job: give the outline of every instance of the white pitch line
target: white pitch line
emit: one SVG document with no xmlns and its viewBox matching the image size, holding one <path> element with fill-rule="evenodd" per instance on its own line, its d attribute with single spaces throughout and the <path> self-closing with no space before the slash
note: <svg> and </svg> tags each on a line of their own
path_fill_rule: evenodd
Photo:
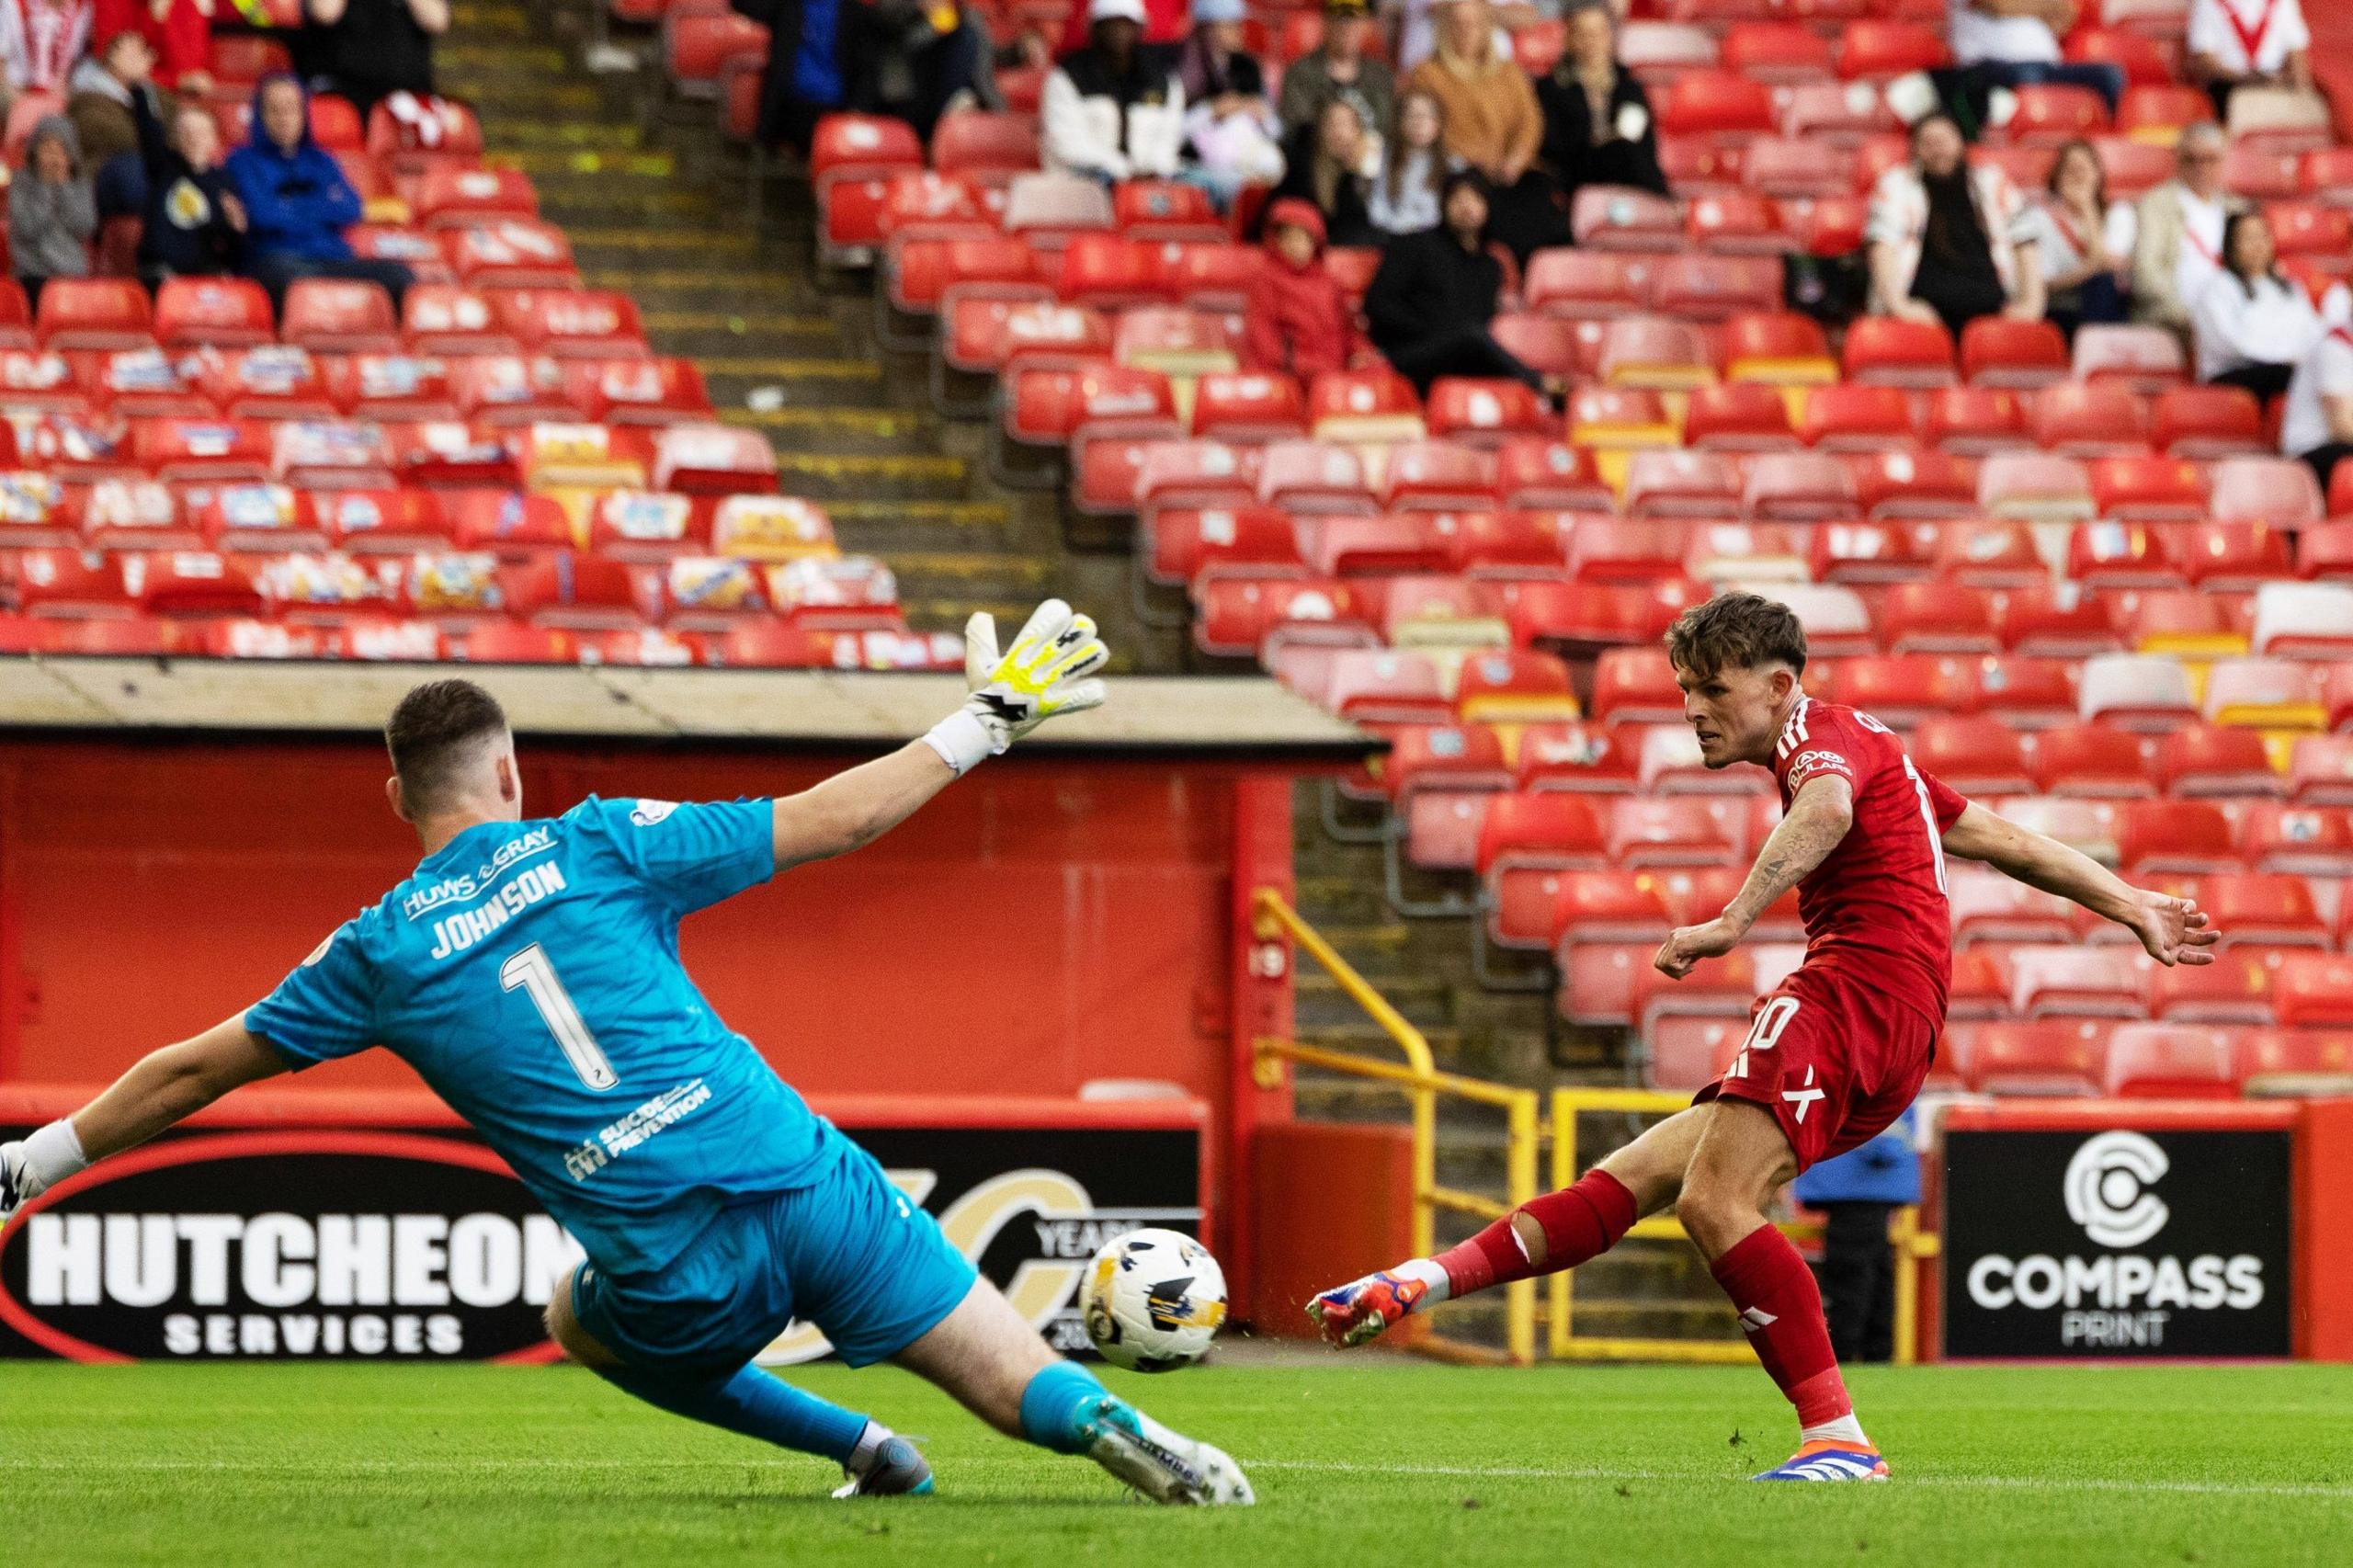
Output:
<svg viewBox="0 0 2353 1568">
<path fill-rule="evenodd" d="M 46 1456 L 10 1458 L 9 1470 L 83 1472 L 184 1471 L 413 1474 L 486 1471 L 557 1472 L 736 1470 L 753 1460 L 487 1458 L 462 1460 L 346 1460 L 157 1459 L 118 1461 Z M 1922 1475 L 1898 1471 L 1896 1483 L 1912 1486 L 2020 1491 L 2305 1497 L 2353 1501 L 2353 1485 L 2080 1478 Z M 1740 1477 L 1646 1470 L 1569 1467 L 1379 1465 L 1346 1462 L 1250 1459 L 1245 1468 L 1271 1471 L 1482 1480 L 1529 1480 L 1707 1483 L 1736 1482 Z M 981 1453 L 942 1461 L 953 1470 L 983 1469 L 1029 1462 L 1022 1456 Z"/>
<path fill-rule="evenodd" d="M 1895 1481 L 1912 1485 L 2012 1490 L 2300 1496 L 2353 1500 L 2353 1485 L 2139 1480 L 2118 1478 L 2061 1478 L 1904 1474 L 1898 1471 Z M 1688 1472 L 1563 1467 L 1373 1465 L 1334 1461 L 1295 1461 L 1252 1460 L 1245 1462 L 1247 1469 L 1373 1475 L 1426 1476 L 1472 1479 L 1524 1479 L 1588 1481 L 1700 1482 L 1732 1478 L 1701 1476 Z"/>
</svg>

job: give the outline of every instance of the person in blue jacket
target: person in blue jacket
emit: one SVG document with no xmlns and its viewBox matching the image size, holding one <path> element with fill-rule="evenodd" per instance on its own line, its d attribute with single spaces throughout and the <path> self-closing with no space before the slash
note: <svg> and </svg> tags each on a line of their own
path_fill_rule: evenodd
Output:
<svg viewBox="0 0 2353 1568">
<path fill-rule="evenodd" d="M 1896 1209 L 1917 1204 L 1922 1195 L 1915 1108 L 1871 1142 L 1807 1169 L 1791 1187 L 1797 1201 L 1824 1213 L 1825 1230 L 1821 1259 L 1816 1268 L 1834 1350 L 1841 1361 L 1887 1361 L 1893 1357 L 1894 1286 L 1898 1263 L 1889 1238 L 1890 1221 Z"/>
<path fill-rule="evenodd" d="M 334 156 L 318 143 L 310 131 L 308 93 L 295 76 L 280 73 L 264 77 L 256 86 L 249 139 L 229 157 L 224 170 L 246 215 L 244 268 L 282 308 L 284 291 L 292 281 L 310 277 L 378 281 L 390 290 L 397 305 L 414 276 L 402 263 L 355 256 L 346 233 L 362 218 L 362 201 Z"/>
</svg>

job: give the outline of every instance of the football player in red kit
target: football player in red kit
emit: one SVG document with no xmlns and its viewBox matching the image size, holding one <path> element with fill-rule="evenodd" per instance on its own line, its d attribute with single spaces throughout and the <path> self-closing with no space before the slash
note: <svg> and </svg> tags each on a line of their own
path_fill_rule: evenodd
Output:
<svg viewBox="0 0 2353 1568">
<path fill-rule="evenodd" d="M 1801 1432 L 1797 1454 L 1756 1480 L 1883 1480 L 1888 1468 L 1857 1420 L 1830 1346 L 1819 1292 L 1803 1258 L 1765 1215 L 1774 1193 L 1809 1165 L 1867 1142 L 1904 1111 L 1927 1075 L 1944 1018 L 1951 963 L 1946 858 L 1975 859 L 2128 927 L 2159 963 L 2211 963 L 2217 934 L 2192 901 L 2133 888 L 2075 849 L 2005 820 L 1917 770 L 1892 733 L 1867 714 L 1809 699 L 1800 685 L 1807 656 L 1803 631 L 1784 605 L 1736 592 L 1687 610 L 1665 641 L 1707 767 L 1752 763 L 1772 768 L 1785 810 L 1738 893 L 1716 919 L 1675 930 L 1655 955 L 1655 968 L 1675 980 L 1737 945 L 1761 913 L 1795 886 L 1808 938 L 1803 964 L 1756 1006 L 1745 1042 L 1718 1082 L 1563 1190 L 1533 1199 L 1460 1245 L 1324 1292 L 1308 1308 L 1334 1344 L 1359 1345 L 1415 1310 L 1481 1289 L 1573 1267 L 1611 1248 L 1641 1217 L 1673 1207 L 1727 1295 L 1765 1369 L 1795 1407 Z"/>
</svg>

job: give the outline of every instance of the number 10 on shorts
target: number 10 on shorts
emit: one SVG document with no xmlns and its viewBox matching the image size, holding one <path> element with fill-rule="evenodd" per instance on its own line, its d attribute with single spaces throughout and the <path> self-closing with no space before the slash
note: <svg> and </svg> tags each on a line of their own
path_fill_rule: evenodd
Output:
<svg viewBox="0 0 2353 1568">
<path fill-rule="evenodd" d="M 1746 1077 L 1750 1052 L 1771 1051 L 1801 1006 L 1799 999 L 1791 996 L 1775 996 L 1768 999 L 1758 1014 L 1739 1052 L 1724 1076 L 1728 1078 Z"/>
</svg>

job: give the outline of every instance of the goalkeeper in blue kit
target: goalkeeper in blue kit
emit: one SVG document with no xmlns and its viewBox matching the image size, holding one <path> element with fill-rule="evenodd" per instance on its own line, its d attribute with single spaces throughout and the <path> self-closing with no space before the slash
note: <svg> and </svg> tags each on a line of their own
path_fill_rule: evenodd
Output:
<svg viewBox="0 0 2353 1568">
<path fill-rule="evenodd" d="M 0 1217 L 90 1164 L 142 1142 L 243 1084 L 381 1045 L 404 1059 L 471 1124 L 584 1247 L 587 1259 L 554 1289 L 549 1331 L 571 1356 L 621 1389 L 667 1411 L 842 1463 L 840 1496 L 929 1492 L 930 1469 L 910 1441 L 750 1364 L 795 1319 L 818 1325 L 850 1366 L 892 1359 L 935 1382 L 999 1430 L 1061 1452 L 1086 1455 L 1141 1494 L 1163 1503 L 1250 1503 L 1250 1485 L 1226 1454 L 1156 1424 L 1047 1345 L 866 1153 L 816 1115 L 702 999 L 678 958 L 679 919 L 798 864 L 852 851 L 892 828 L 968 770 L 1054 716 L 1099 705 L 1106 651 L 1090 619 L 1049 600 L 1001 657 L 987 615 L 967 626 L 968 700 L 921 739 L 789 798 L 703 804 L 589 799 L 558 818 L 526 820 L 513 740 L 497 702 L 471 681 L 438 680 L 410 691 L 387 723 L 392 808 L 417 831 L 425 854 L 410 879 L 336 929 L 265 1000 L 194 1039 L 153 1052 L 78 1112 L 0 1148 Z"/>
</svg>

